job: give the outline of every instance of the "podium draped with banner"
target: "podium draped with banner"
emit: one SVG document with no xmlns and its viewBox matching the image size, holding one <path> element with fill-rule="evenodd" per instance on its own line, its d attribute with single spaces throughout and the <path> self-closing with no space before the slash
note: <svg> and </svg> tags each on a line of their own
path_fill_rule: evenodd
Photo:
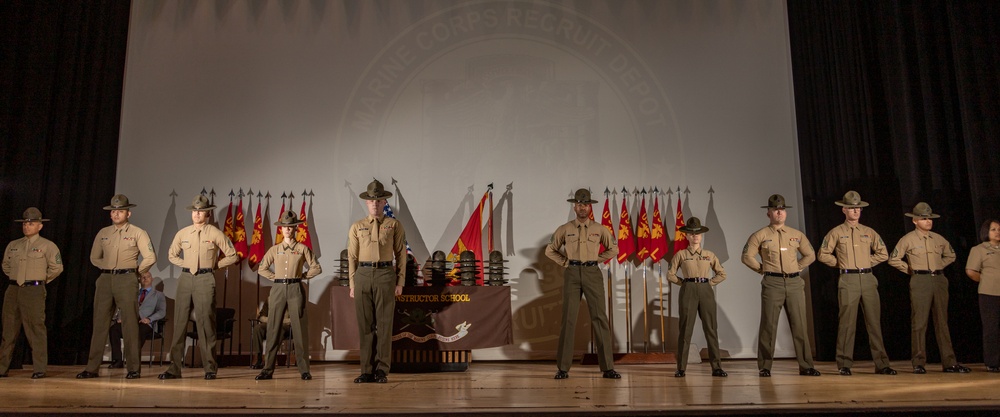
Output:
<svg viewBox="0 0 1000 417">
<path fill-rule="evenodd" d="M 391 372 L 465 371 L 471 361 L 471 350 L 503 346 L 512 343 L 511 296 L 510 287 L 455 286 L 451 287 L 404 287 L 402 295 L 396 297 L 392 349 L 393 349 Z M 333 349 L 354 350 L 360 348 L 354 300 L 349 297 L 349 287 L 333 287 L 332 328 Z"/>
</svg>

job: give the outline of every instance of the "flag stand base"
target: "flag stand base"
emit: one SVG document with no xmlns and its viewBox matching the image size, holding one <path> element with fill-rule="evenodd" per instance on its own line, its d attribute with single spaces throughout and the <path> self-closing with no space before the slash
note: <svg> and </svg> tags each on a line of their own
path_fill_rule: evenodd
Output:
<svg viewBox="0 0 1000 417">
<path fill-rule="evenodd" d="M 666 353 L 654 353 L 617 353 L 613 354 L 613 360 L 615 364 L 629 365 L 636 364 L 673 364 L 677 362 L 675 353 L 668 352 Z M 583 355 L 581 364 L 586 365 L 595 365 L 599 363 L 597 354 L 589 353 Z"/>
</svg>

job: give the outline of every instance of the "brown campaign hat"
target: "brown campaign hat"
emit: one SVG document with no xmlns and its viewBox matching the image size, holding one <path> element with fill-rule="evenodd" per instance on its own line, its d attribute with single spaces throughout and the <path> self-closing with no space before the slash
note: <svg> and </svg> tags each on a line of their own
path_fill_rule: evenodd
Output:
<svg viewBox="0 0 1000 417">
<path fill-rule="evenodd" d="M 103 210 L 122 210 L 137 206 L 136 204 L 130 204 L 128 197 L 122 194 L 118 194 L 113 196 L 109 206 L 105 206 Z"/>
<path fill-rule="evenodd" d="M 39 209 L 35 207 L 30 207 L 23 212 L 23 218 L 14 220 L 16 222 L 34 222 L 36 221 L 41 222 L 45 222 L 50 220 L 48 219 L 44 219 Z"/>
<path fill-rule="evenodd" d="M 393 195 L 391 192 L 385 191 L 383 184 L 376 179 L 372 179 L 374 180 L 367 186 L 367 191 L 360 194 L 359 197 L 365 200 L 384 200 Z"/>
<path fill-rule="evenodd" d="M 913 209 L 911 213 L 905 213 L 905 216 L 909 217 L 924 218 L 938 218 L 941 216 L 933 213 L 931 207 L 927 203 L 923 202 L 919 202 Z"/>
<path fill-rule="evenodd" d="M 567 200 L 568 202 L 584 204 L 586 203 L 593 204 L 599 202 L 592 199 L 590 190 L 581 188 L 576 191 L 573 198 Z"/>
<path fill-rule="evenodd" d="M 862 201 L 860 195 L 855 191 L 851 190 L 846 193 L 840 201 L 836 201 L 835 204 L 839 206 L 851 208 L 862 207 L 867 207 L 869 203 Z"/>
<path fill-rule="evenodd" d="M 212 210 L 216 208 L 216 206 L 210 203 L 208 198 L 205 195 L 199 194 L 192 200 L 192 205 L 187 207 L 188 210 L 195 211 L 207 211 Z"/>
<path fill-rule="evenodd" d="M 702 226 L 700 219 L 696 217 L 692 217 L 687 220 L 686 225 L 679 228 L 680 231 L 685 233 L 692 234 L 701 234 L 709 231 L 709 227 Z"/>
<path fill-rule="evenodd" d="M 276 226 L 295 226 L 304 223 L 304 222 L 300 220 L 298 215 L 296 215 L 294 211 L 288 210 L 281 214 L 280 219 L 273 224 Z"/>
<path fill-rule="evenodd" d="M 765 206 L 761 206 L 761 208 L 765 208 L 782 209 L 791 208 L 791 206 L 785 206 L 785 199 L 782 195 L 778 194 L 773 194 L 768 199 L 768 204 Z"/>
</svg>

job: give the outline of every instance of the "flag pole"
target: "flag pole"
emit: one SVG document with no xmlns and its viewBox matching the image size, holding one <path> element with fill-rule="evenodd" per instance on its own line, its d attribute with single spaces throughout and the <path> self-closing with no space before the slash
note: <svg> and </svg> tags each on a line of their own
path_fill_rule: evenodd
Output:
<svg viewBox="0 0 1000 417">
<path fill-rule="evenodd" d="M 665 319 L 663 305 L 664 294 L 663 291 L 663 285 L 662 262 L 656 262 L 657 270 L 658 290 L 659 296 L 660 322 L 660 331 L 661 353 L 666 353 L 665 344 L 666 346 Z M 663 192 L 654 187 L 654 195 L 656 195 L 657 200 L 657 204 Z M 664 233 L 664 239 L 666 236 L 665 231 Z"/>
<path fill-rule="evenodd" d="M 608 279 L 607 286 L 607 305 L 609 325 L 609 332 L 612 336 L 612 346 L 607 347 L 613 351 L 614 351 L 614 334 L 615 336 L 614 327 L 614 293 L 612 272 L 611 270 L 612 266 L 609 259 L 607 265 L 607 275 Z M 611 192 L 607 186 L 605 192 L 606 202 L 605 207 L 609 206 L 608 198 Z M 602 224 L 603 222 L 603 213 L 602 211 Z"/>
<path fill-rule="evenodd" d="M 222 308 L 226 308 L 227 305 L 228 285 L 229 272 L 230 268 L 226 267 L 224 271 L 223 293 Z M 230 201 L 229 205 L 231 210 L 233 199 L 235 195 L 234 191 L 231 188 L 230 197 Z M 233 215 L 230 212 L 229 215 Z M 227 221 L 229 220 L 227 217 Z"/>
</svg>

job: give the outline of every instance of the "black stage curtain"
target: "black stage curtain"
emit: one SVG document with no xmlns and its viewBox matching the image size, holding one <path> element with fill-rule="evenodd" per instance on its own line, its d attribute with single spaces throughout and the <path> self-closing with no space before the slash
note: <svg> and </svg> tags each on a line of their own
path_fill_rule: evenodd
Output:
<svg viewBox="0 0 1000 417">
<path fill-rule="evenodd" d="M 861 222 L 876 228 L 891 251 L 900 237 L 914 228 L 910 218 L 902 216 L 920 201 L 927 201 L 941 217 L 933 227 L 953 244 L 959 259 L 946 271 L 950 282 L 949 323 L 954 346 L 960 362 L 982 362 L 981 328 L 976 284 L 965 276 L 964 267 L 970 247 L 978 243 L 978 227 L 986 218 L 1000 216 L 1000 168 L 996 154 L 1000 140 L 1000 1 L 896 1 L 788 1 L 788 12 L 805 219 L 809 240 L 818 248 L 827 231 L 844 221 L 842 212 L 834 204 L 847 190 L 856 189 L 871 206 L 864 209 Z M 883 263 L 876 268 L 882 301 L 882 329 L 890 360 L 904 360 L 910 357 L 910 313 L 908 277 Z M 817 262 L 810 269 L 817 359 L 834 361 L 838 318 L 836 271 Z M 859 316 L 856 359 L 870 359 L 867 336 Z M 930 326 L 928 348 L 932 363 L 940 360 Z"/>
<path fill-rule="evenodd" d="M 47 286 L 46 322 L 48 327 L 49 364 L 71 364 L 85 361 L 90 339 L 94 285 L 98 273 L 88 260 L 93 237 L 100 228 L 111 223 L 104 210 L 114 192 L 130 1 L 0 1 L 0 154 L 0 220 L 3 244 L 23 236 L 19 223 L 14 223 L 26 207 L 37 206 L 48 220 L 40 234 L 56 243 L 61 250 L 65 272 Z M 9 281 L 3 277 L 0 289 L 5 290 Z"/>
</svg>

